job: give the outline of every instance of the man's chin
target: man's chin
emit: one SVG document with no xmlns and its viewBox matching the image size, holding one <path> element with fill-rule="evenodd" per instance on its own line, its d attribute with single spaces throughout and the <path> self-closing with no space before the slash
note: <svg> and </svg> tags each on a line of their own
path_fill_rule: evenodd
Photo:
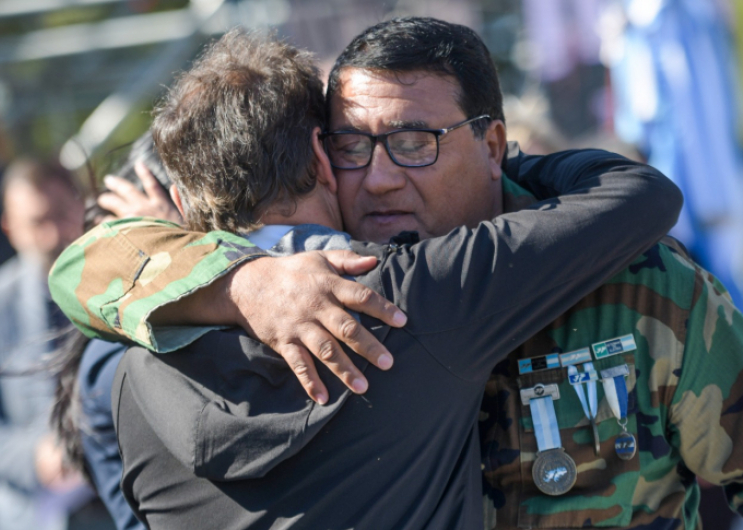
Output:
<svg viewBox="0 0 743 530">
<path fill-rule="evenodd" d="M 359 239 L 369 241 L 380 244 L 385 244 L 389 242 L 392 237 L 396 236 L 402 232 L 409 231 L 420 231 L 420 228 L 414 223 L 404 222 L 406 223 L 400 223 L 388 224 L 381 226 L 377 224 L 370 226 L 365 226 L 361 231 L 362 237 L 358 238 Z"/>
</svg>

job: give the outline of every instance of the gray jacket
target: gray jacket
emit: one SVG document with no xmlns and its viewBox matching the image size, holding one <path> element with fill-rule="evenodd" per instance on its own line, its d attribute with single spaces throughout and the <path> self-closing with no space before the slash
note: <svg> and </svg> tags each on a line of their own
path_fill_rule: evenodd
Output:
<svg viewBox="0 0 743 530">
<path fill-rule="evenodd" d="M 4 375 L 8 372 L 16 373 L 40 368 L 44 358 L 52 349 L 51 336 L 49 331 L 47 302 L 50 298 L 47 290 L 45 274 L 34 263 L 17 256 L 0 266 L 0 371 L 0 471 L 0 530 L 35 530 L 41 527 L 34 517 L 34 507 L 41 490 L 36 478 L 34 461 L 36 445 L 44 434 L 49 431 L 48 423 L 55 383 L 43 372 L 21 377 Z"/>
</svg>

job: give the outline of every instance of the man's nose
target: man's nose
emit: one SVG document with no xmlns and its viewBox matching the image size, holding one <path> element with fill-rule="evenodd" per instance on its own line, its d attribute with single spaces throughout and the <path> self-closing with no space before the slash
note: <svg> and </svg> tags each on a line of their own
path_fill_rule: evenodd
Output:
<svg viewBox="0 0 743 530">
<path fill-rule="evenodd" d="M 363 185 L 369 193 L 379 195 L 405 187 L 406 181 L 405 168 L 399 166 L 394 163 L 382 142 L 378 142 L 372 153 L 372 158 L 367 170 Z"/>
</svg>

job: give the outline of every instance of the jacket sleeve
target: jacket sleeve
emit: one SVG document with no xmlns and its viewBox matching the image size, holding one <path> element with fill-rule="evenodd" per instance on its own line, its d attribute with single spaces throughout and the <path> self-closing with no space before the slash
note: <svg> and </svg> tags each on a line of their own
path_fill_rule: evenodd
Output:
<svg viewBox="0 0 743 530">
<path fill-rule="evenodd" d="M 526 171 L 516 178 L 521 182 L 547 175 L 566 174 L 551 177 L 550 187 L 562 194 L 513 213 L 504 214 L 473 229 L 460 228 L 448 235 L 401 248 L 387 259 L 382 269 L 385 295 L 410 316 L 406 328 L 455 375 L 471 381 L 484 381 L 494 364 L 627 265 L 638 255 L 659 240 L 675 223 L 683 199 L 674 185 L 654 169 L 602 151 L 560 153 L 551 157 L 541 157 L 538 172 Z M 463 336 L 468 337 L 467 356 L 461 346 Z"/>
<path fill-rule="evenodd" d="M 670 433 L 670 443 L 679 453 L 686 466 L 695 474 L 711 483 L 723 486 L 732 509 L 743 516 L 743 444 L 739 443 L 743 436 L 743 315 L 733 304 L 724 287 L 708 272 L 698 268 L 695 293 L 691 312 L 689 316 L 680 373 L 674 373 L 659 391 L 661 403 L 667 408 L 666 432 Z M 667 398 L 660 390 L 666 390 Z"/>
<path fill-rule="evenodd" d="M 50 274 L 49 284 L 53 299 L 76 326 L 87 336 L 111 341 L 130 340 L 156 351 L 171 351 L 191 342 L 213 328 L 167 327 L 154 332 L 148 321 L 149 315 L 158 307 L 181 298 L 227 273 L 238 264 L 266 254 L 246 239 L 231 233 L 218 231 L 207 233 L 189 232 L 172 223 L 152 218 L 131 218 L 102 224 L 87 233 L 67 248 L 57 260 Z"/>
</svg>

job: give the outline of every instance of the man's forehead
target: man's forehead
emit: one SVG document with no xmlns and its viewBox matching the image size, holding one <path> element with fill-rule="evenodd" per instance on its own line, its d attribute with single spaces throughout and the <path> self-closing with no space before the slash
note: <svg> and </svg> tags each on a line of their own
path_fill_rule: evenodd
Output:
<svg viewBox="0 0 743 530">
<path fill-rule="evenodd" d="M 392 127 L 430 127 L 428 119 L 434 115 L 437 107 L 432 104 L 435 100 L 444 111 L 453 107 L 459 108 L 461 89 L 455 77 L 437 72 L 418 70 L 400 72 L 376 69 L 366 69 L 347 67 L 339 73 L 337 90 L 332 94 L 329 104 L 331 121 L 336 122 L 350 115 L 358 116 L 366 114 L 375 115 L 387 109 L 387 104 L 392 102 L 401 103 L 409 110 L 420 110 L 422 114 L 412 117 L 390 118 L 385 121 L 385 125 Z"/>
<path fill-rule="evenodd" d="M 8 183 L 5 193 L 3 204 L 6 211 L 16 211 L 23 212 L 32 209 L 64 209 L 72 201 L 77 202 L 77 197 L 67 185 L 51 177 L 40 185 L 18 179 Z"/>
</svg>

